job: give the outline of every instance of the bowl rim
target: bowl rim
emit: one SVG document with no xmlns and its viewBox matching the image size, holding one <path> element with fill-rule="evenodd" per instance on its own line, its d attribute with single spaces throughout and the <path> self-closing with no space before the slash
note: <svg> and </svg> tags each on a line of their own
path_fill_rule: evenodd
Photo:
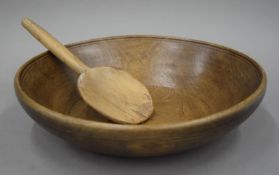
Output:
<svg viewBox="0 0 279 175">
<path fill-rule="evenodd" d="M 214 123 L 218 121 L 228 117 L 233 116 L 232 114 L 239 112 L 249 106 L 253 104 L 253 102 L 264 95 L 266 90 L 267 82 L 267 78 L 266 74 L 264 70 L 257 62 L 247 55 L 243 53 L 228 47 L 222 45 L 200 40 L 186 38 L 173 36 L 149 35 L 116 35 L 118 36 L 101 37 L 94 39 L 85 40 L 68 44 L 65 45 L 68 47 L 73 48 L 78 46 L 106 40 L 122 39 L 131 38 L 152 38 L 173 40 L 180 41 L 185 41 L 193 43 L 201 44 L 217 48 L 228 51 L 240 56 L 242 60 L 243 59 L 251 63 L 257 70 L 261 77 L 260 83 L 254 92 L 238 103 L 230 107 L 215 113 L 197 119 L 175 123 L 168 123 L 149 125 L 140 124 L 138 125 L 134 125 L 111 123 L 107 123 L 84 119 L 78 118 L 52 110 L 40 104 L 34 100 L 26 94 L 21 86 L 20 82 L 20 78 L 24 69 L 47 53 L 48 51 L 43 52 L 33 57 L 26 62 L 20 66 L 15 75 L 14 82 L 14 86 L 19 99 L 23 101 L 26 105 L 43 116 L 61 123 L 63 123 L 73 127 L 78 127 L 82 126 L 88 128 L 97 128 L 117 130 L 131 130 L 136 131 L 159 130 L 169 130 L 181 128 L 192 128 L 204 125 L 205 124 Z"/>
</svg>

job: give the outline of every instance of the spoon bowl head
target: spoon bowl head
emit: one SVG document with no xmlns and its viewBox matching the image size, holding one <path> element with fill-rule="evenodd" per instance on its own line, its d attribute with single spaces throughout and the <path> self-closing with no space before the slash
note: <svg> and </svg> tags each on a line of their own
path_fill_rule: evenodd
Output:
<svg viewBox="0 0 279 175">
<path fill-rule="evenodd" d="M 98 68 L 93 68 L 81 74 L 78 80 L 78 87 L 80 94 L 84 101 L 96 110 L 110 119 L 118 123 L 132 124 L 136 124 L 141 123 L 147 120 L 153 112 L 153 108 L 152 99 L 148 91 L 144 85 L 133 77 L 128 73 L 124 71 L 110 67 L 96 67 Z"/>
</svg>

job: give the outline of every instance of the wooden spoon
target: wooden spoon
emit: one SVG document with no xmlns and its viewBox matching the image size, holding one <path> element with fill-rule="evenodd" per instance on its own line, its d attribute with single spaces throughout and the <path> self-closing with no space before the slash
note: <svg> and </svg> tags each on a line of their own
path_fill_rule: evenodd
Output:
<svg viewBox="0 0 279 175">
<path fill-rule="evenodd" d="M 145 121 L 149 118 L 153 111 L 153 105 L 151 96 L 145 86 L 125 71 L 109 67 L 102 67 L 90 68 L 87 66 L 63 45 L 46 31 L 28 18 L 24 18 L 22 21 L 22 25 L 41 43 L 63 62 L 80 75 L 77 82 L 78 89 L 83 100 L 92 107 L 111 120 L 118 123 L 133 124 L 137 124 Z"/>
</svg>

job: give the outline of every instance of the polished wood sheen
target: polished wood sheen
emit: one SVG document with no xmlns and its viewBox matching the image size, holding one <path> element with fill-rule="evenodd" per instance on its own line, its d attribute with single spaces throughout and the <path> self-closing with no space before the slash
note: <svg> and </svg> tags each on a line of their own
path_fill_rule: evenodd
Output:
<svg viewBox="0 0 279 175">
<path fill-rule="evenodd" d="M 153 107 L 152 98 L 146 87 L 127 72 L 122 70 L 113 68 L 114 67 L 103 66 L 95 68 L 91 68 L 87 66 L 61 43 L 41 27 L 31 20 L 25 17 L 22 21 L 22 25 L 42 44 L 59 59 L 80 75 L 77 81 L 77 86 L 81 96 L 85 102 L 109 119 L 117 123 L 130 124 L 139 124 L 149 119 L 153 111 Z"/>
<path fill-rule="evenodd" d="M 43 53 L 33 58 L 22 66 L 18 71 L 15 78 L 15 88 L 19 100 L 29 115 L 39 124 L 49 131 L 71 143 L 95 152 L 113 155 L 139 157 L 164 155 L 179 152 L 205 144 L 223 135 L 236 127 L 251 115 L 263 98 L 266 87 L 266 77 L 264 71 L 257 63 L 247 56 L 234 50 L 218 45 L 200 41 L 183 39 L 171 37 L 151 36 L 120 36 L 91 40 L 69 45 L 68 48 L 84 62 L 91 67 L 110 66 L 123 69 L 129 72 L 146 86 L 151 94 L 154 105 L 154 112 L 150 120 L 140 125 L 122 125 L 112 123 L 87 105 L 80 96 L 76 87 L 77 75 L 48 52 Z"/>
</svg>

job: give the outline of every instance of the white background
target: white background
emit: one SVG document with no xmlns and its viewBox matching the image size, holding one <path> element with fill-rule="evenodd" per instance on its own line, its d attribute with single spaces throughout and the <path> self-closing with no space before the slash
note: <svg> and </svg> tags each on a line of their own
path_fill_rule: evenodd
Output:
<svg viewBox="0 0 279 175">
<path fill-rule="evenodd" d="M 279 171 L 279 132 L 278 128 L 279 120 L 279 77 L 279 0 L 215 0 L 171 1 L 137 0 L 121 1 L 66 0 L 0 0 L 0 114 L 0 175 L 42 175 L 59 174 L 63 175 L 88 174 L 122 174 L 156 174 L 160 175 L 169 174 L 202 174 L 251 175 L 277 175 Z M 20 22 L 23 16 L 28 16 L 43 26 L 65 43 L 69 43 L 92 38 L 115 35 L 132 34 L 145 34 L 170 35 L 203 40 L 225 45 L 243 52 L 254 58 L 266 70 L 268 77 L 268 90 L 263 102 L 251 117 L 237 129 L 218 141 L 202 148 L 176 155 L 156 158 L 133 159 L 104 156 L 79 150 L 43 130 L 30 119 L 16 100 L 13 87 L 13 79 L 17 68 L 31 57 L 46 50 L 21 27 Z"/>
</svg>

